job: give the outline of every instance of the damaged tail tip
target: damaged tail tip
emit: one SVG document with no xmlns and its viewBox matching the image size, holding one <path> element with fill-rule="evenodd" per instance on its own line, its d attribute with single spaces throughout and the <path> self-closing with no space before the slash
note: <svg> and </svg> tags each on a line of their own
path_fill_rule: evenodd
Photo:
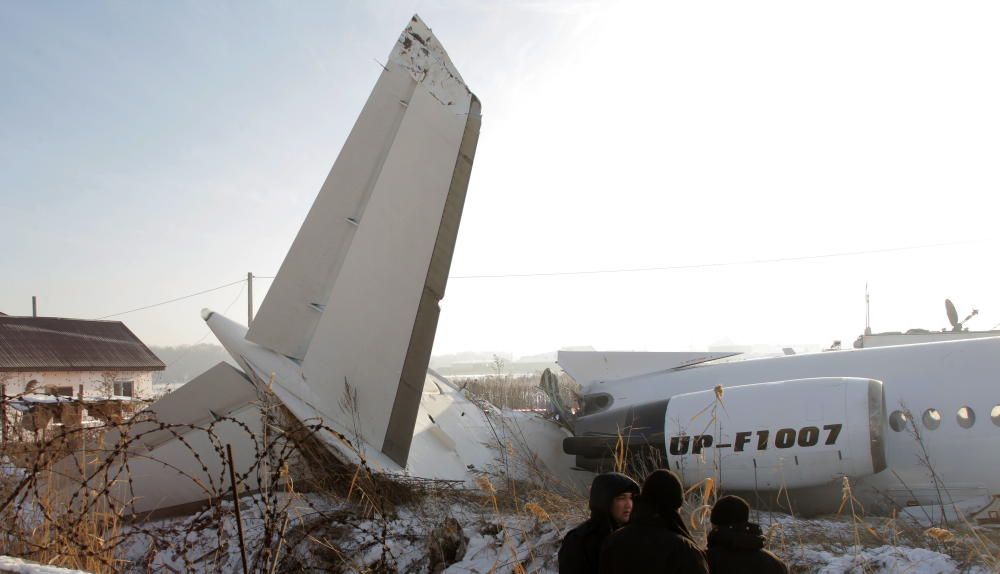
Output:
<svg viewBox="0 0 1000 574">
<path fill-rule="evenodd" d="M 207 308 L 203 308 L 201 311 L 201 316 L 204 321 L 208 321 L 214 313 L 213 311 Z"/>
</svg>

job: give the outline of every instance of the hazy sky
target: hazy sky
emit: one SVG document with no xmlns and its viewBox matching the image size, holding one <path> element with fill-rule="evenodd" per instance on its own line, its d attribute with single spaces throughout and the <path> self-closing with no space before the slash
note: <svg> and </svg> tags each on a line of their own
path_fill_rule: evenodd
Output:
<svg viewBox="0 0 1000 574">
<path fill-rule="evenodd" d="M 451 275 L 455 276 L 538 273 L 699 265 L 936 245 L 847 257 L 626 273 L 451 280 L 444 300 L 435 351 L 504 350 L 525 354 L 585 343 L 603 349 L 688 350 L 726 338 L 739 343 L 850 343 L 864 328 L 864 288 L 870 284 L 874 330 L 946 327 L 943 298 L 952 297 L 963 316 L 975 305 L 982 314 L 969 325 L 983 330 L 1000 323 L 1000 272 L 996 266 L 1000 143 L 1000 5 L 993 2 L 619 2 L 609 3 L 429 1 L 387 2 L 38 2 L 0 1 L 0 219 L 5 246 L 0 252 L 0 312 L 28 314 L 33 293 L 45 315 L 97 318 L 239 280 L 248 271 L 273 276 L 377 77 L 382 62 L 411 14 L 417 11 L 434 30 L 483 106 L 483 126 Z M 192 344 L 207 335 L 198 310 L 208 306 L 245 321 L 246 295 L 235 285 L 199 297 L 118 317 L 149 344 Z M 260 302 L 268 281 L 257 281 L 255 299 Z"/>
</svg>

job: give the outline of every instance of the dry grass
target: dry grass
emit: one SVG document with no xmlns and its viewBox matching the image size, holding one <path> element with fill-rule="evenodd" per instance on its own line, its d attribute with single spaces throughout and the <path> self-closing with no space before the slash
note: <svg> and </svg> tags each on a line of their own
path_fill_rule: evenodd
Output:
<svg viewBox="0 0 1000 574">
<path fill-rule="evenodd" d="M 467 391 L 473 396 L 486 401 L 501 409 L 524 409 L 541 410 L 547 407 L 549 400 L 539 385 L 541 373 L 529 375 L 507 375 L 454 378 L 454 383 L 460 388 Z M 580 386 L 563 372 L 559 377 L 559 391 L 565 405 L 579 406 Z"/>
<path fill-rule="evenodd" d="M 531 470 L 532 480 L 518 480 L 511 476 L 480 476 L 474 489 L 448 482 L 390 479 L 374 472 L 364 463 L 348 466 L 331 454 L 318 435 L 336 432 L 320 424 L 304 424 L 295 420 L 266 392 L 258 400 L 266 431 L 251 470 L 236 480 L 244 484 L 254 472 L 261 490 L 239 499 L 247 531 L 248 571 L 264 573 L 310 571 L 359 572 L 397 572 L 401 559 L 393 548 L 403 543 L 430 548 L 452 509 L 465 509 L 464 523 L 449 528 L 460 537 L 471 527 L 494 540 L 493 572 L 536 572 L 542 569 L 554 570 L 554 554 L 564 533 L 586 517 L 587 496 L 547 473 L 515 435 L 501 448 L 511 460 Z M 156 523 L 131 523 L 121 493 L 131 480 L 126 463 L 117 474 L 109 459 L 128 460 L 130 447 L 142 432 L 130 432 L 141 419 L 98 429 L 70 429 L 50 433 L 45 440 L 9 442 L 0 447 L 0 456 L 25 472 L 0 474 L 0 552 L 50 564 L 99 572 L 165 570 L 163 556 L 172 556 L 175 571 L 224 571 L 242 567 L 232 554 L 240 536 L 235 530 L 231 486 L 213 493 L 210 507 L 182 519 Z M 962 565 L 978 565 L 1000 572 L 999 533 L 963 523 L 925 529 L 895 517 L 869 517 L 856 499 L 850 481 L 843 481 L 841 513 L 825 522 L 794 520 L 786 516 L 767 515 L 766 533 L 772 549 L 802 571 L 810 569 L 804 556 L 815 549 L 857 556 L 859 572 L 872 570 L 863 557 L 874 547 L 927 548 L 948 554 Z M 704 543 L 709 529 L 708 512 L 724 485 L 708 479 L 689 488 L 683 513 L 696 539 Z M 59 489 L 50 477 L 57 462 L 69 455 L 77 456 L 89 479 Z M 626 456 L 623 440 L 615 464 L 639 482 L 663 461 Z M 436 553 L 435 569 L 459 558 L 464 551 L 461 540 Z M 99 443 L 101 434 L 112 429 L 127 437 L 98 453 L 82 447 Z M 412 525 L 400 528 L 402 517 L 417 513 Z M 213 435 L 216 422 L 196 430 Z M 180 426 L 173 431 L 179 436 L 196 429 Z M 138 559 L 135 547 L 150 549 Z M 429 557 L 418 568 L 431 568 Z"/>
</svg>

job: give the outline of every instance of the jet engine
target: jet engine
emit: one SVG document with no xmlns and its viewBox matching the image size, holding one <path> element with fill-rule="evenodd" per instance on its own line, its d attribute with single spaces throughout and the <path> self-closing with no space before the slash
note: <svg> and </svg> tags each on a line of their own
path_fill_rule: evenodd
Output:
<svg viewBox="0 0 1000 574">
<path fill-rule="evenodd" d="M 728 387 L 677 395 L 670 398 L 665 414 L 665 439 L 668 465 L 689 484 L 711 477 L 728 490 L 768 490 L 801 488 L 824 485 L 844 476 L 856 478 L 878 473 L 886 468 L 886 435 L 887 421 L 882 382 L 860 378 L 814 378 Z"/>
</svg>

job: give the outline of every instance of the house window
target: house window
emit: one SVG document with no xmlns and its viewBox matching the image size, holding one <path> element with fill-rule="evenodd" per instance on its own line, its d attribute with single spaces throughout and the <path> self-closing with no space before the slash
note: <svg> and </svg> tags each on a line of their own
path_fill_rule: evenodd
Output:
<svg viewBox="0 0 1000 574">
<path fill-rule="evenodd" d="M 63 396 L 72 397 L 74 396 L 73 387 L 71 386 L 46 386 L 45 390 L 47 395 L 54 396 Z"/>
<path fill-rule="evenodd" d="M 133 381 L 114 381 L 114 395 L 119 396 L 134 397 L 134 386 Z"/>
</svg>

